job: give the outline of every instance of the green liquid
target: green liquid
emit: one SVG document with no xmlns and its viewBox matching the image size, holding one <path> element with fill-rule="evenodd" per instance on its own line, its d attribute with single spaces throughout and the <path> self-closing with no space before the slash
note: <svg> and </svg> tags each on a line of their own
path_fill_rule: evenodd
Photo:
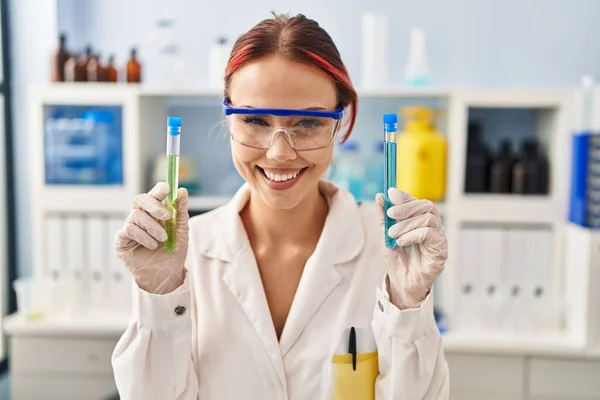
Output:
<svg viewBox="0 0 600 400">
<path fill-rule="evenodd" d="M 168 155 L 167 166 L 167 182 L 170 188 L 166 200 L 166 205 L 171 215 L 170 219 L 166 222 L 165 227 L 168 237 L 165 243 L 165 248 L 167 252 L 172 252 L 176 250 L 177 212 L 176 206 L 177 200 L 178 183 L 179 173 L 179 155 Z"/>
<path fill-rule="evenodd" d="M 394 205 L 389 198 L 387 190 L 392 187 L 396 187 L 396 148 L 397 144 L 394 142 L 387 142 L 386 140 L 384 150 L 384 161 L 385 165 L 384 176 L 384 183 L 385 191 L 384 195 L 385 199 L 384 209 L 385 225 L 385 241 L 386 247 L 391 249 L 396 247 L 396 240 L 388 235 L 388 230 L 397 222 L 388 216 L 387 214 L 388 209 L 394 206 Z"/>
</svg>

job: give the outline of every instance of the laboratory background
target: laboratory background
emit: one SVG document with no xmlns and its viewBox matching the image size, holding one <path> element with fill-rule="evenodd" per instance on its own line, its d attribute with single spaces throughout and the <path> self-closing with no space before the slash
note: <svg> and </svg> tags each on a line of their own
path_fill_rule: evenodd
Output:
<svg viewBox="0 0 600 400">
<path fill-rule="evenodd" d="M 438 204 L 448 238 L 450 258 L 434 288 L 436 321 L 441 332 L 450 372 L 451 400 L 600 400 L 600 85 L 600 55 L 596 39 L 600 37 L 600 0 L 382 0 L 375 2 L 352 0 L 232 0 L 225 2 L 182 0 L 0 0 L 2 63 L 0 94 L 0 296 L 2 336 L 0 343 L 0 399 L 118 399 L 110 359 L 115 344 L 126 327 L 131 305 L 131 277 L 112 252 L 112 239 L 127 215 L 131 199 L 165 178 L 165 133 L 167 116 L 182 117 L 180 185 L 190 190 L 190 214 L 197 215 L 225 204 L 243 182 L 233 166 L 221 108 L 223 71 L 235 39 L 272 12 L 302 14 L 319 22 L 336 42 L 359 94 L 358 120 L 349 142 L 336 144 L 335 159 L 326 176 L 373 208 L 375 193 L 383 191 L 383 113 L 398 114 L 397 188 Z"/>
</svg>

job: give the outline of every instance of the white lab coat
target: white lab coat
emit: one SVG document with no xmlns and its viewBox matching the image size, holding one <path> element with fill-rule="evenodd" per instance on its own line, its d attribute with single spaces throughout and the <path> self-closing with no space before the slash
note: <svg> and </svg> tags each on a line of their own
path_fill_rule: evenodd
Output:
<svg viewBox="0 0 600 400">
<path fill-rule="evenodd" d="M 181 287 L 168 295 L 155 295 L 136 289 L 131 323 L 116 347 L 113 357 L 114 374 L 121 398 L 125 400 L 175 399 L 226 400 L 324 400 L 332 355 L 338 347 L 342 333 L 350 327 L 370 328 L 379 353 L 379 373 L 375 388 L 376 400 L 447 400 L 449 395 L 449 378 L 440 335 L 433 318 L 433 300 L 430 294 L 420 308 L 400 311 L 390 301 L 384 285 L 383 243 L 379 217 L 374 206 L 358 206 L 350 194 L 323 180 L 320 187 L 329 196 L 330 208 L 321 237 L 314 253 L 307 262 L 281 337 L 277 339 L 254 256 L 239 215 L 249 196 L 248 186 L 242 187 L 229 204 L 191 219 L 187 279 Z"/>
</svg>

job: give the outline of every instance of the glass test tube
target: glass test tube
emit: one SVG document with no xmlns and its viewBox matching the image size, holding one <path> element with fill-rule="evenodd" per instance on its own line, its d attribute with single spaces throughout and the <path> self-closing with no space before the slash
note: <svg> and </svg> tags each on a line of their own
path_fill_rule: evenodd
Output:
<svg viewBox="0 0 600 400">
<path fill-rule="evenodd" d="M 388 190 L 392 187 L 396 187 L 396 169 L 397 125 L 397 120 L 398 118 L 396 114 L 384 114 L 383 118 L 384 126 L 384 185 L 385 191 L 384 196 L 385 200 L 384 205 L 384 210 L 385 230 L 384 234 L 386 247 L 390 249 L 396 247 L 396 240 L 388 235 L 388 229 L 397 222 L 392 218 L 390 218 L 387 214 L 388 209 L 393 206 L 388 194 Z"/>
<path fill-rule="evenodd" d="M 179 174 L 180 137 L 181 131 L 181 118 L 177 117 L 167 117 L 167 172 L 166 181 L 169 186 L 169 192 L 166 199 L 166 205 L 171 215 L 170 219 L 166 222 L 165 227 L 168 237 L 165 246 L 166 252 L 172 252 L 176 249 L 177 215 L 177 198 Z"/>
</svg>

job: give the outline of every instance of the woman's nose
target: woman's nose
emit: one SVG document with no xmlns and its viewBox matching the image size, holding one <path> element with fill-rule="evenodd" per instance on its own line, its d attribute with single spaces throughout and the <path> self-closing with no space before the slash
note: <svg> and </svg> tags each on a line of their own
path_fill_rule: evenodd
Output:
<svg viewBox="0 0 600 400">
<path fill-rule="evenodd" d="M 281 132 L 276 132 L 271 145 L 266 154 L 267 158 L 280 162 L 295 159 L 297 155 L 296 151 L 292 147 L 289 141 L 288 135 L 284 132 L 280 131 Z"/>
</svg>

